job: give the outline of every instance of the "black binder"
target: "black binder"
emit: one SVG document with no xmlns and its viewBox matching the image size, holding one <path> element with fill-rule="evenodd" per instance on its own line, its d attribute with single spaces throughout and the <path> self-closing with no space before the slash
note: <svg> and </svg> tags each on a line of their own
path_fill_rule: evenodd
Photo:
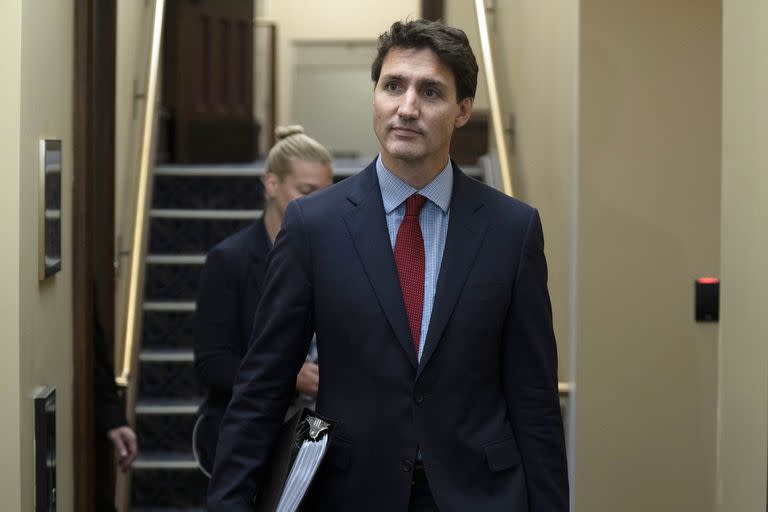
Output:
<svg viewBox="0 0 768 512">
<path fill-rule="evenodd" d="M 320 461 L 321 464 L 331 444 L 336 426 L 336 422 L 322 416 L 307 408 L 303 408 L 284 422 L 265 471 L 263 483 L 259 492 L 253 499 L 254 507 L 254 512 L 276 512 L 286 482 L 303 442 L 308 439 L 320 439 L 324 436 L 328 437 L 328 445 Z M 311 420 L 313 427 L 311 428 L 307 418 Z M 327 424 L 324 428 L 319 426 L 323 423 Z"/>
</svg>

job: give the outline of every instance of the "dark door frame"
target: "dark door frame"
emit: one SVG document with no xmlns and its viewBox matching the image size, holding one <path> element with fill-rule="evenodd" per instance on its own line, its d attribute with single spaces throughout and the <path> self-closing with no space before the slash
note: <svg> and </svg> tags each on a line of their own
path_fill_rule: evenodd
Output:
<svg viewBox="0 0 768 512">
<path fill-rule="evenodd" d="M 444 16 L 444 0 L 421 0 L 421 14 L 422 18 L 435 21 L 438 20 L 443 20 Z"/>
<path fill-rule="evenodd" d="M 114 239 L 114 134 L 115 110 L 116 6 L 116 0 L 74 0 L 74 57 L 73 126 L 73 226 L 72 230 L 73 306 L 73 427 L 74 469 L 74 510 L 90 511 L 94 508 L 94 472 L 98 455 L 95 445 L 93 422 L 93 336 L 96 308 L 109 341 L 113 341 L 114 323 L 114 288 L 112 271 Z"/>
</svg>

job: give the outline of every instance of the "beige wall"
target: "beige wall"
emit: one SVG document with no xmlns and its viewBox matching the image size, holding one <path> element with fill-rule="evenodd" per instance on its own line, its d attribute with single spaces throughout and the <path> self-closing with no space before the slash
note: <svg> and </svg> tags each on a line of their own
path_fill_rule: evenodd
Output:
<svg viewBox="0 0 768 512">
<path fill-rule="evenodd" d="M 376 41 L 354 42 L 322 42 L 316 41 L 309 44 L 296 44 L 293 48 L 294 66 L 292 70 L 293 89 L 291 93 L 291 122 L 301 124 L 310 135 L 318 138 L 328 149 L 332 155 L 341 156 L 353 154 L 361 158 L 372 159 L 380 150 L 379 143 L 371 128 L 372 98 L 371 64 L 376 54 Z M 329 125 L 329 120 L 338 120 L 343 123 L 343 130 L 334 123 Z"/>
<path fill-rule="evenodd" d="M 722 202 L 721 301 L 719 411 L 718 512 L 762 512 L 766 510 L 766 474 L 768 427 L 766 413 L 768 409 L 767 368 L 768 356 L 766 308 L 768 304 L 768 208 L 765 203 L 768 196 L 768 100 L 765 95 L 768 90 L 768 33 L 765 28 L 768 23 L 768 4 L 763 0 L 724 0 L 724 40 Z"/>
<path fill-rule="evenodd" d="M 295 41 L 317 41 L 374 40 L 395 21 L 401 19 L 418 17 L 421 3 L 417 0 L 392 0 L 388 1 L 366 0 L 332 0 L 308 2 L 304 0 L 263 0 L 260 10 L 263 17 L 278 21 L 278 46 L 277 50 L 278 68 L 277 91 L 278 96 L 277 117 L 278 125 L 292 122 L 292 108 L 290 104 L 290 93 L 293 89 L 293 76 L 294 56 L 292 50 Z M 317 135 L 318 139 L 322 140 L 322 135 Z"/>
<path fill-rule="evenodd" d="M 115 237 L 116 256 L 129 250 L 132 243 L 132 223 L 133 219 L 138 166 L 141 126 L 145 105 L 144 100 L 134 101 L 134 82 L 139 93 L 145 90 L 154 2 L 136 1 L 117 1 L 116 81 L 115 106 Z M 127 281 L 123 278 L 127 275 L 131 257 L 121 256 L 116 282 L 115 323 L 119 337 L 124 321 L 124 310 L 121 305 L 126 295 Z M 116 353 L 116 363 L 115 370 L 119 373 L 120 354 Z"/>
<path fill-rule="evenodd" d="M 144 103 L 140 101 L 134 104 L 134 81 L 139 90 L 143 90 L 144 74 L 140 65 L 146 48 L 146 25 L 148 21 L 146 15 L 150 12 L 146 2 L 117 2 L 117 31 L 116 52 L 115 135 L 116 144 L 115 149 L 115 181 L 118 192 L 115 197 L 115 217 L 117 226 L 122 227 L 126 214 L 126 199 L 124 191 L 128 189 L 134 174 L 133 168 L 136 162 L 137 133 Z"/>
<path fill-rule="evenodd" d="M 480 72 L 478 77 L 477 92 L 473 106 L 474 111 L 489 111 L 489 106 L 487 88 L 487 84 L 485 78 L 477 17 L 474 5 L 475 2 L 470 0 L 444 0 L 444 22 L 449 25 L 457 27 L 461 29 L 466 33 L 480 68 Z M 503 60 L 498 65 L 505 68 Z M 494 58 L 498 60 L 500 55 L 497 54 Z M 495 32 L 494 36 L 498 38 L 499 34 Z M 499 52 L 502 48 L 494 48 Z"/>
<path fill-rule="evenodd" d="M 2 139 L 8 164 L 2 179 L 4 240 L 2 272 L 4 273 L 1 311 L 3 316 L 2 401 L 5 413 L 2 422 L 2 461 L 0 469 L 4 510 L 34 510 L 33 394 L 39 386 L 55 386 L 57 394 L 57 494 L 60 511 L 73 510 L 72 400 L 73 362 L 72 349 L 71 194 L 72 188 L 73 1 L 48 2 L 43 0 L 16 2 L 17 7 L 8 7 L 5 1 L 2 10 L 2 62 L 4 67 Z M 60 138 L 63 144 L 62 206 L 62 270 L 44 283 L 38 282 L 38 141 L 41 137 Z"/>
<path fill-rule="evenodd" d="M 0 255 L 0 323 L 3 327 L 3 335 L 0 341 L 0 403 L 4 409 L 0 419 L 0 494 L 5 509 L 12 511 L 21 510 L 21 479 L 20 470 L 22 451 L 20 444 L 21 421 L 19 416 L 21 411 L 20 370 L 20 303 L 19 299 L 21 255 L 19 250 L 21 201 L 20 192 L 20 135 L 19 130 L 21 114 L 20 102 L 21 94 L 21 4 L 16 2 L 1 2 L 0 7 L 0 72 L 4 78 L 0 82 L 0 111 L 4 112 L 0 119 L 0 153 L 5 171 L 0 176 L 0 203 L 2 210 L 0 217 L 0 231 L 4 241 Z M 30 406 L 27 400 L 23 406 Z"/>
<path fill-rule="evenodd" d="M 580 6 L 578 208 L 576 384 L 575 406 L 574 501 L 576 511 L 714 511 L 715 471 L 717 352 L 717 325 L 693 323 L 693 281 L 697 276 L 719 274 L 720 179 L 721 19 L 720 0 L 644 0 L 640 2 L 617 2 L 613 0 L 582 0 Z"/>
<path fill-rule="evenodd" d="M 539 209 L 544 227 L 555 332 L 558 340 L 560 381 L 568 381 L 571 356 L 571 287 L 573 182 L 575 149 L 577 14 L 578 4 L 570 0 L 517 0 L 496 2 L 496 11 L 488 14 L 501 104 L 506 128 L 513 128 L 515 135 L 510 159 L 513 166 L 515 191 L 518 197 Z M 455 18 L 474 21 L 474 9 L 453 0 L 447 7 L 447 21 L 453 22 L 452 5 L 462 4 L 465 13 Z M 477 30 L 465 21 L 476 54 L 480 54 Z M 487 102 L 484 90 L 479 103 Z M 516 119 L 513 127 L 509 118 L 512 113 Z"/>
</svg>

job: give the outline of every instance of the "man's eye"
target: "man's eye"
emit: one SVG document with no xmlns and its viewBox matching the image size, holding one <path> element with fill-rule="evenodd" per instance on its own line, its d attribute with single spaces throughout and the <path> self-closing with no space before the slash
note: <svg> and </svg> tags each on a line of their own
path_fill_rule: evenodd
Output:
<svg viewBox="0 0 768 512">
<path fill-rule="evenodd" d="M 386 91 L 393 91 L 397 90 L 398 86 L 398 84 L 393 82 L 388 82 L 390 83 L 386 83 L 384 87 Z"/>
<path fill-rule="evenodd" d="M 429 98 L 435 98 L 439 97 L 439 95 L 438 90 L 429 88 L 425 90 L 425 96 Z"/>
</svg>

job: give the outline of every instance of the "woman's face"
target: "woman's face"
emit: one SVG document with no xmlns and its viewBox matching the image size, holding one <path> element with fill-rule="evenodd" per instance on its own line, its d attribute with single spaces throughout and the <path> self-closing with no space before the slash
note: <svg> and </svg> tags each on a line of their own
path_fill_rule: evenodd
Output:
<svg viewBox="0 0 768 512">
<path fill-rule="evenodd" d="M 291 171 L 281 181 L 275 173 L 268 172 L 264 178 L 266 198 L 275 206 L 281 221 L 289 202 L 295 199 L 311 194 L 332 184 L 332 171 L 330 163 L 324 163 L 295 159 L 291 159 Z"/>
</svg>

